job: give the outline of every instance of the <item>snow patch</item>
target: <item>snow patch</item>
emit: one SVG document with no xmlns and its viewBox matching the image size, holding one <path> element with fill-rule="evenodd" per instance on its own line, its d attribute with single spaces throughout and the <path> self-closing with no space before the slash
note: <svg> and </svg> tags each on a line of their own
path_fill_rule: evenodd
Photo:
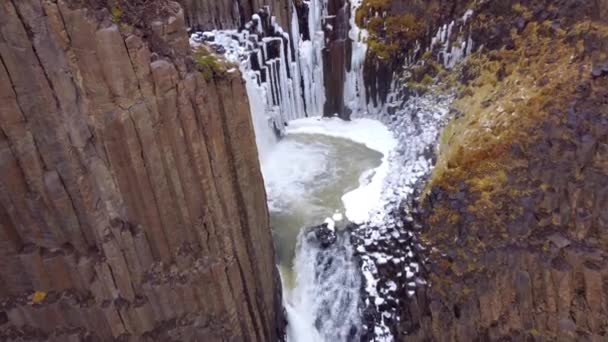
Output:
<svg viewBox="0 0 608 342">
<path fill-rule="evenodd" d="M 335 232 L 335 221 L 330 218 L 326 218 L 324 222 L 326 225 L 327 223 L 327 229 L 328 229 Z"/>
<path fill-rule="evenodd" d="M 335 222 L 339 222 L 343 220 L 343 214 L 338 212 L 336 212 L 332 217 L 332 218 Z"/>
</svg>

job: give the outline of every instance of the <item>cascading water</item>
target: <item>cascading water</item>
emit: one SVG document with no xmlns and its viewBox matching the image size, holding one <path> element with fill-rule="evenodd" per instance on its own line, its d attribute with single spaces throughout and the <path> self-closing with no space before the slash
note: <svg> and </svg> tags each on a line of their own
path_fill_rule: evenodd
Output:
<svg viewBox="0 0 608 342">
<path fill-rule="evenodd" d="M 298 24 L 298 18 L 294 17 L 292 22 L 294 42 L 294 47 L 297 47 L 298 53 L 298 59 L 302 76 L 302 85 L 305 105 L 310 116 L 317 116 L 322 114 L 325 101 L 325 94 L 323 86 L 323 71 L 322 52 L 325 42 L 325 35 L 322 26 L 322 19 L 326 10 L 326 6 L 323 1 L 317 0 L 303 1 L 307 9 L 308 13 L 308 40 L 302 39 Z M 294 16 L 296 15 L 295 5 L 291 5 L 294 7 Z"/>
<path fill-rule="evenodd" d="M 344 205 L 340 197 L 346 192 L 357 187 L 362 175 L 381 164 L 381 154 L 353 141 L 319 134 L 290 133 L 294 128 L 290 126 L 287 136 L 279 142 L 262 165 L 268 194 L 271 217 L 284 287 L 285 306 L 289 316 L 289 341 L 349 341 L 360 332 L 360 275 L 349 239 L 349 232 L 341 230 Z M 328 222 L 327 234 L 337 236 L 336 242 L 317 236 L 319 229 L 306 229 L 324 221 Z"/>
<path fill-rule="evenodd" d="M 303 231 L 298 241 L 295 263 L 295 269 L 297 273 L 296 286 L 293 290 L 286 290 L 291 302 L 286 305 L 290 318 L 294 325 L 288 328 L 288 338 L 290 342 L 334 341 L 358 341 L 361 332 L 360 305 L 360 293 L 361 279 L 358 267 L 358 263 L 355 259 L 349 235 L 344 231 L 338 232 L 337 241 L 328 248 L 320 248 L 319 243 L 313 231 Z"/>
<path fill-rule="evenodd" d="M 348 34 L 349 38 L 352 42 L 351 65 L 351 70 L 346 74 L 345 83 L 345 89 L 344 94 L 346 106 L 350 108 L 355 115 L 353 116 L 362 116 L 367 113 L 367 103 L 365 95 L 365 88 L 364 83 L 363 70 L 367 49 L 366 41 L 368 34 L 366 30 L 358 27 L 355 21 L 356 16 L 356 12 L 363 0 L 352 0 L 351 7 L 351 13 L 349 21 L 350 29 Z"/>
</svg>

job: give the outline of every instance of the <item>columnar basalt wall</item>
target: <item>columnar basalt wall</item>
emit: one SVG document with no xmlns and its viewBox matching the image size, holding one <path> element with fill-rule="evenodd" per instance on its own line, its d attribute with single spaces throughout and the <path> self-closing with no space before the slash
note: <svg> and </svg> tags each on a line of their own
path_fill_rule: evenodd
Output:
<svg viewBox="0 0 608 342">
<path fill-rule="evenodd" d="M 278 23 L 284 28 L 288 28 L 292 17 L 292 8 L 291 1 L 283 0 L 179 0 L 185 10 L 187 24 L 191 27 L 201 30 L 226 29 L 235 29 L 242 28 L 251 18 L 256 13 L 261 9 L 268 7 L 270 13 L 277 18 Z"/>
<path fill-rule="evenodd" d="M 413 61 L 420 59 L 426 51 L 431 49 L 432 41 L 438 30 L 443 25 L 460 19 L 471 2 L 460 0 L 433 0 L 429 1 L 409 0 L 379 1 L 363 0 L 356 13 L 356 21 L 358 25 L 367 29 L 369 33 L 367 55 L 365 60 L 363 72 L 367 102 L 376 107 L 380 107 L 386 103 L 388 97 L 391 92 L 395 76 L 399 77 L 403 67 Z M 452 40 L 458 34 L 450 35 L 445 37 L 449 46 Z"/>
<path fill-rule="evenodd" d="M 328 15 L 324 29 L 326 38 L 326 45 L 323 50 L 324 78 L 324 83 L 326 98 L 323 113 L 324 116 L 337 116 L 348 121 L 352 110 L 346 107 L 344 98 L 346 74 L 350 70 L 351 66 L 352 42 L 349 37 L 349 32 L 350 28 L 349 21 L 351 14 L 350 2 L 346 0 L 329 0 L 327 3 L 327 11 Z"/>
<path fill-rule="evenodd" d="M 244 84 L 238 71 L 207 78 L 197 71 L 191 59 L 183 10 L 176 2 L 149 1 L 139 23 L 121 21 L 130 15 L 126 7 L 123 14 L 101 2 L 23 0 L 2 2 L 0 6 L 0 339 L 80 341 L 86 337 L 106 341 L 121 338 L 142 338 L 152 340 L 247 341 L 276 341 L 278 326 L 283 320 L 263 183 Z"/>
</svg>

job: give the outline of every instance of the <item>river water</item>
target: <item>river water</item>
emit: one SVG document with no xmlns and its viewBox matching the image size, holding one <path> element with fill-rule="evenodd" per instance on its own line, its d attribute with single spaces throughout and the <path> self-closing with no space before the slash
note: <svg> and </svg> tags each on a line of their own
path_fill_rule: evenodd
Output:
<svg viewBox="0 0 608 342">
<path fill-rule="evenodd" d="M 275 145 L 265 157 L 262 166 L 269 202 L 271 221 L 284 287 L 285 304 L 289 318 L 289 342 L 351 341 L 358 336 L 360 327 L 360 298 L 359 294 L 361 281 L 357 263 L 354 259 L 348 235 L 339 230 L 346 225 L 342 196 L 368 182 L 373 174 L 372 170 L 381 165 L 383 154 L 351 140 L 319 134 L 288 134 Z M 338 242 L 326 249 L 320 247 L 313 234 L 306 234 L 305 228 L 322 224 L 328 218 L 334 218 L 338 232 Z"/>
</svg>

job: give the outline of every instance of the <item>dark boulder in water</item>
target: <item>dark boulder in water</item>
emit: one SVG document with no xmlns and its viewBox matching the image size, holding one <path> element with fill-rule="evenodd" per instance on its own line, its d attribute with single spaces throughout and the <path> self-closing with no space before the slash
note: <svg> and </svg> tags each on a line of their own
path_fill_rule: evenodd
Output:
<svg viewBox="0 0 608 342">
<path fill-rule="evenodd" d="M 329 247 L 335 243 L 337 238 L 335 230 L 327 223 L 323 223 L 323 224 L 309 228 L 310 231 L 313 232 L 321 247 L 325 249 Z"/>
</svg>

